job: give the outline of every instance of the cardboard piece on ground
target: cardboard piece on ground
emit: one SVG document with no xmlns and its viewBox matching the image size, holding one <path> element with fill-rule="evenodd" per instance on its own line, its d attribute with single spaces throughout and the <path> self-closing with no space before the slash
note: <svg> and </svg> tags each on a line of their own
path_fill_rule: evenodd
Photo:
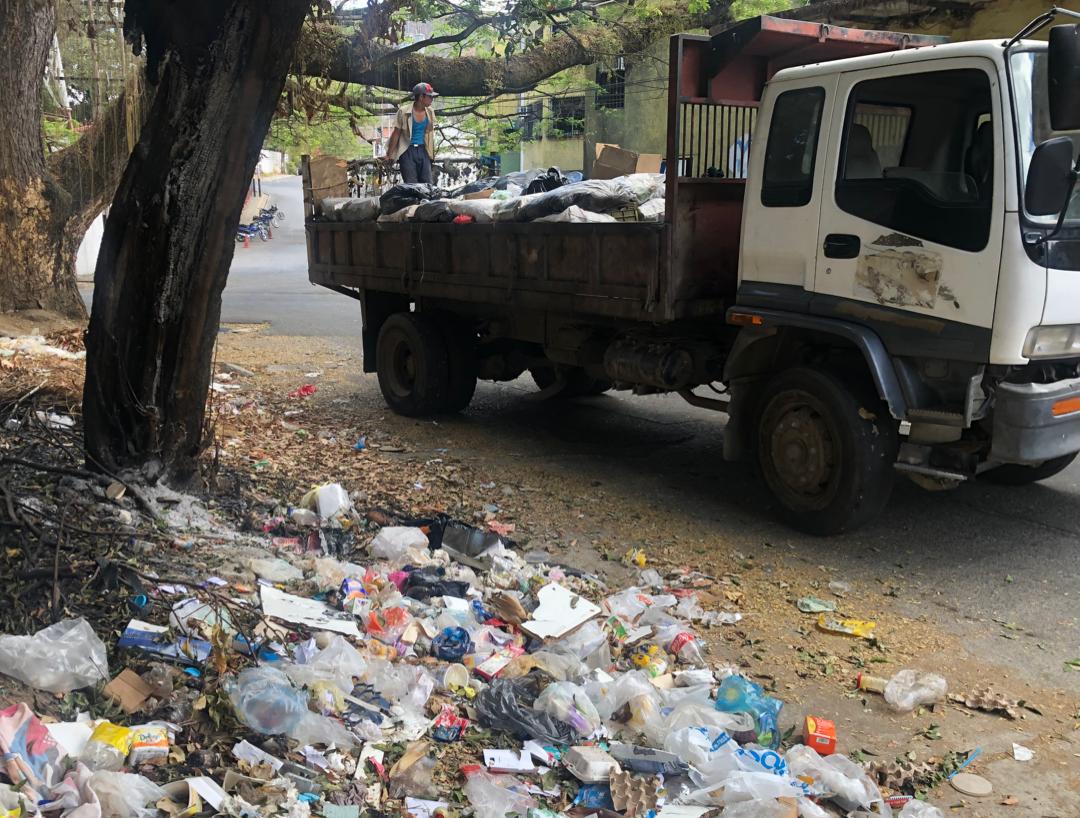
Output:
<svg viewBox="0 0 1080 818">
<path fill-rule="evenodd" d="M 106 696 L 119 703 L 124 712 L 130 715 L 136 713 L 151 694 L 152 690 L 142 679 L 139 675 L 129 669 L 125 669 L 104 687 L 103 691 Z"/>
<path fill-rule="evenodd" d="M 360 633 L 354 618 L 347 614 L 336 611 L 318 600 L 309 599 L 289 594 L 270 586 L 261 585 L 260 590 L 260 598 L 264 614 L 269 617 L 321 630 L 330 631 L 359 638 Z"/>
<path fill-rule="evenodd" d="M 465 200 L 487 199 L 491 197 L 494 191 L 494 188 L 488 188 L 483 190 L 465 194 L 461 198 Z"/>
<path fill-rule="evenodd" d="M 662 160 L 661 154 L 640 154 L 613 144 L 597 143 L 596 148 L 596 158 L 589 178 L 596 179 L 609 179 L 636 173 L 659 173 Z"/>
<path fill-rule="evenodd" d="M 537 596 L 539 604 L 532 614 L 532 619 L 521 625 L 522 630 L 535 638 L 543 640 L 559 638 L 568 634 L 599 614 L 601 608 L 577 594 L 556 583 L 550 583 L 539 590 Z"/>
</svg>

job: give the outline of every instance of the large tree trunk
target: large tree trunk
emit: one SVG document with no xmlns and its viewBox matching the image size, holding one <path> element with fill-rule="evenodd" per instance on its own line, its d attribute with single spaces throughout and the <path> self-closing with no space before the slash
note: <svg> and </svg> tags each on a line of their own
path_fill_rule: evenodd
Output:
<svg viewBox="0 0 1080 818">
<path fill-rule="evenodd" d="M 0 271 L 0 312 L 21 309 L 49 309 L 75 316 L 86 314 L 74 278 L 74 252 L 67 258 L 63 239 L 71 205 L 70 198 L 47 170 L 40 126 L 42 82 L 56 27 L 54 0 L 5 0 L 0 3 L 0 76 L 5 79 L 4 102 L 0 106 L 0 255 L 4 269 Z"/>
<path fill-rule="evenodd" d="M 129 123 L 137 127 L 149 101 L 145 94 L 133 87 L 111 104 L 71 147 L 46 156 L 41 131 L 43 73 L 54 43 L 56 20 L 53 0 L 0 0 L 0 77 L 13 85 L 0 110 L 0 260 L 0 312 L 23 309 L 51 309 L 73 317 L 85 318 L 86 312 L 75 282 L 75 255 L 90 223 L 110 200 L 130 152 Z"/>
<path fill-rule="evenodd" d="M 309 2 L 302 0 L 201 0 L 197 2 L 126 0 L 125 33 L 136 42 L 145 38 L 148 80 L 157 86 L 151 111 L 113 201 L 96 269 L 94 299 L 87 345 L 87 374 L 83 401 L 87 455 L 103 467 L 116 471 L 139 469 L 151 480 L 164 476 L 176 485 L 193 476 L 196 468 L 223 290 L 235 246 L 235 235 L 246 190 L 276 106 Z"/>
</svg>

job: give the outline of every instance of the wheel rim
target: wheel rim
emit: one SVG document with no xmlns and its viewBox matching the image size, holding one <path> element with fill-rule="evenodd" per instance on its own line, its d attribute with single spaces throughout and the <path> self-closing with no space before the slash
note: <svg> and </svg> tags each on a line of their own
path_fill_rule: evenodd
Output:
<svg viewBox="0 0 1080 818">
<path fill-rule="evenodd" d="M 394 331 L 391 337 L 386 339 L 389 343 L 389 366 L 386 371 L 387 377 L 387 386 L 392 394 L 398 398 L 404 399 L 413 394 L 417 381 L 419 361 L 418 357 L 405 335 Z"/>
<path fill-rule="evenodd" d="M 837 493 L 840 474 L 840 449 L 838 433 L 824 405 L 811 394 L 797 389 L 776 395 L 767 405 L 761 420 L 759 442 L 760 459 L 764 475 L 772 490 L 785 505 L 795 510 L 811 511 L 826 508 Z"/>
</svg>

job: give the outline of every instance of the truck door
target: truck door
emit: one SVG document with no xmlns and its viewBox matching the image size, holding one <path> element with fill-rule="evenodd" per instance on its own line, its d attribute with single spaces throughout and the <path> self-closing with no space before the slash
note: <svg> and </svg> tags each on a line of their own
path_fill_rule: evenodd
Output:
<svg viewBox="0 0 1080 818">
<path fill-rule="evenodd" d="M 994 308 L 1002 234 L 1004 186 L 1000 81 L 991 61 L 973 57 L 884 66 L 840 75 L 824 175 L 812 312 L 840 316 L 876 327 L 892 353 L 987 361 Z M 920 322 L 913 313 L 946 321 Z"/>
</svg>

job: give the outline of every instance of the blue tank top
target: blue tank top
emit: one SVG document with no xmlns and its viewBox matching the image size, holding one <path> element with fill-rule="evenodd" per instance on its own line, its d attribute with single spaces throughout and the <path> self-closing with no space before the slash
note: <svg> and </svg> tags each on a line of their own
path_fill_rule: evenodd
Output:
<svg viewBox="0 0 1080 818">
<path fill-rule="evenodd" d="M 411 145 L 424 145 L 425 137 L 425 133 L 429 123 L 429 118 L 425 117 L 424 121 L 417 121 L 414 114 L 410 116 L 412 120 L 411 135 Z"/>
</svg>

